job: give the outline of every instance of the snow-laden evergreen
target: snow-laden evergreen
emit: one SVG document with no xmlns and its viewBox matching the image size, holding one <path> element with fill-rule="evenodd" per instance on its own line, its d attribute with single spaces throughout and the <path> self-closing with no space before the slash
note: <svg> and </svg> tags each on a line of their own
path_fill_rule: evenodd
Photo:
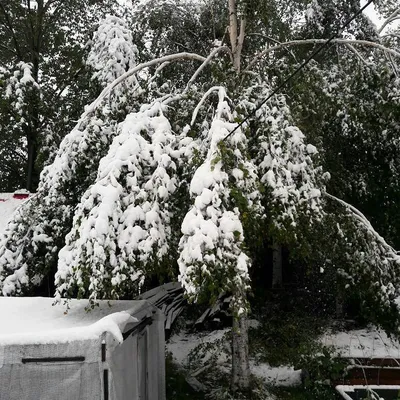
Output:
<svg viewBox="0 0 400 400">
<path fill-rule="evenodd" d="M 53 162 L 42 171 L 39 187 L 34 197 L 20 207 L 11 219 L 0 241 L 0 289 L 5 296 L 19 294 L 40 283 L 43 277 L 47 275 L 57 261 L 58 252 L 65 242 L 65 235 L 71 230 L 74 210 L 84 192 L 95 180 L 100 159 L 106 154 L 117 131 L 118 114 L 127 107 L 127 88 L 123 85 L 114 89 L 112 100 L 105 98 L 97 109 L 84 113 L 73 130 L 63 140 Z M 111 79 L 117 72 L 124 73 L 123 69 L 116 70 L 117 61 L 103 66 L 102 75 L 96 75 L 97 79 Z M 24 80 L 29 81 L 25 76 L 28 66 L 24 66 Z M 120 20 L 111 18 L 109 25 Z M 134 97 L 136 92 L 132 92 L 129 96 Z"/>
<path fill-rule="evenodd" d="M 329 174 L 323 172 L 316 157 L 318 152 L 314 145 L 306 143 L 305 136 L 298 127 L 293 125 L 290 111 L 283 96 L 276 96 L 261 107 L 256 113 L 252 129 L 254 161 L 258 168 L 260 179 L 265 188 L 265 201 L 273 216 L 275 226 L 279 229 L 284 229 L 290 227 L 295 230 L 300 217 L 306 215 L 310 223 L 314 220 L 322 219 L 323 211 L 322 193 L 324 189 L 324 181 L 329 178 Z M 240 104 L 248 113 L 253 111 L 256 104 L 260 103 L 262 99 L 268 96 L 270 90 L 265 86 L 249 87 L 244 96 L 244 100 Z"/>
<path fill-rule="evenodd" d="M 137 292 L 147 274 L 168 255 L 173 208 L 170 203 L 177 185 L 175 158 L 180 154 L 175 150 L 176 138 L 167 119 L 163 114 L 159 104 L 150 110 L 128 115 L 125 121 L 118 127 L 118 132 L 106 156 L 101 160 L 96 181 L 85 193 L 75 214 L 72 231 L 67 235 L 66 245 L 60 252 L 56 280 L 58 296 L 67 295 L 76 288 L 80 296 L 88 296 L 93 301 L 100 297 L 113 298 L 125 295 L 130 296 Z"/>
<path fill-rule="evenodd" d="M 124 73 L 135 66 L 136 62 L 137 49 L 133 41 L 132 32 L 128 27 L 126 21 L 115 16 L 107 16 L 104 20 L 100 21 L 98 29 L 94 34 L 90 46 L 90 51 L 88 56 L 87 63 L 96 71 L 93 77 L 97 79 L 105 86 L 111 83 Z M 124 83 L 129 87 L 129 80 Z"/>
<path fill-rule="evenodd" d="M 33 92 L 39 93 L 40 88 L 32 74 L 32 64 L 23 62 L 19 62 L 11 71 L 0 66 L 0 81 L 2 84 L 4 92 L 4 100 L 9 103 L 8 112 L 8 116 L 9 120 L 7 126 L 1 127 L 8 130 L 8 135 L 14 134 L 18 132 L 20 136 L 22 131 L 29 125 L 29 115 L 30 99 L 32 98 Z"/>
<path fill-rule="evenodd" d="M 216 296 L 226 291 L 234 293 L 234 309 L 240 314 L 247 309 L 246 296 L 245 294 L 249 287 L 249 276 L 248 271 L 252 261 L 245 252 L 243 223 L 244 213 L 257 213 L 261 218 L 260 193 L 258 189 L 256 169 L 245 156 L 247 140 L 243 132 L 239 130 L 224 143 L 224 139 L 235 126 L 232 122 L 234 117 L 226 98 L 225 89 L 219 88 L 219 101 L 214 119 L 203 141 L 210 144 L 206 160 L 195 172 L 190 184 L 190 193 L 194 203 L 183 220 L 182 227 L 183 236 L 180 243 L 181 252 L 178 261 L 180 273 L 179 278 L 189 297 L 193 300 L 206 293 Z M 240 198 L 234 195 L 235 189 Z"/>
</svg>

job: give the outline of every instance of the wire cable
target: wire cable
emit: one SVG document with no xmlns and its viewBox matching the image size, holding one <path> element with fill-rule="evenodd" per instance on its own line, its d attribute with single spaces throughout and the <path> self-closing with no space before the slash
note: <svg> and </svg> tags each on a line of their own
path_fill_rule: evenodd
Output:
<svg viewBox="0 0 400 400">
<path fill-rule="evenodd" d="M 223 141 L 227 140 L 231 135 L 244 125 L 259 109 L 279 91 L 290 81 L 317 55 L 328 46 L 332 41 L 336 39 L 338 35 L 356 19 L 374 0 L 369 0 L 363 7 L 359 9 L 357 13 L 347 20 L 343 26 L 339 28 L 337 32 L 333 35 L 322 45 L 313 52 L 306 60 L 277 87 L 272 91 L 268 97 L 264 100 L 241 122 L 221 140 Z"/>
</svg>

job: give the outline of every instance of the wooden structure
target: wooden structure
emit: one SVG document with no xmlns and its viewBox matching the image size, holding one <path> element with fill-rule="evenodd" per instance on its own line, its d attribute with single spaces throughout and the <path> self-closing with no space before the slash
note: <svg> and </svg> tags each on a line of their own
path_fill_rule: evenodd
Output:
<svg viewBox="0 0 400 400">
<path fill-rule="evenodd" d="M 368 398 L 368 390 L 376 396 L 370 398 L 378 398 L 386 400 L 396 400 L 400 398 L 400 360 L 395 358 L 353 358 L 345 376 L 341 379 L 336 380 L 333 384 L 340 395 L 346 400 L 358 400 Z"/>
<path fill-rule="evenodd" d="M 334 385 L 400 385 L 400 360 L 393 358 L 355 358 L 351 360 L 351 365 L 348 367 L 346 375 L 341 379 L 335 380 Z"/>
</svg>

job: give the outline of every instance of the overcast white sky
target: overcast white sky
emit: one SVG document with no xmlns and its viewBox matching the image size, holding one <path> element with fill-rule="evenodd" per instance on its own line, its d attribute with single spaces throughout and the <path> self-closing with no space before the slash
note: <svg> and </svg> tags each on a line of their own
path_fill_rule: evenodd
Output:
<svg viewBox="0 0 400 400">
<path fill-rule="evenodd" d="M 364 12 L 378 27 L 381 25 L 381 21 L 378 16 L 375 10 L 374 5 L 373 3 L 369 5 Z M 363 7 L 367 2 L 367 0 L 361 0 L 361 7 Z"/>
</svg>

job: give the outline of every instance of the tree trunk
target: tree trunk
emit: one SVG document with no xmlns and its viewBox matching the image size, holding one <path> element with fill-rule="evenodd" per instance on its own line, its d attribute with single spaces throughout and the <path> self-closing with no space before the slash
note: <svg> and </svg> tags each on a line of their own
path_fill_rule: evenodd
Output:
<svg viewBox="0 0 400 400">
<path fill-rule="evenodd" d="M 32 94 L 30 112 L 30 126 L 27 133 L 28 154 L 27 169 L 27 182 L 26 189 L 31 192 L 35 192 L 39 179 L 39 171 L 38 173 L 36 162 L 38 154 L 38 147 L 40 116 L 40 97 L 38 92 L 34 91 Z M 38 6 L 36 10 L 32 10 L 29 6 L 30 20 L 30 34 L 31 38 L 30 45 L 30 56 L 33 68 L 32 69 L 32 75 L 36 83 L 39 84 L 39 78 L 40 60 L 42 36 L 44 12 L 44 7 L 43 0 L 37 2 Z"/>
<path fill-rule="evenodd" d="M 26 132 L 28 150 L 27 171 L 27 182 L 26 189 L 30 192 L 35 192 L 39 179 L 39 171 L 38 173 L 36 162 L 38 154 L 39 123 L 40 96 L 36 90 L 33 90 L 30 100 L 30 106 L 29 117 L 30 115 L 29 125 Z M 33 66 L 32 73 L 34 79 L 38 84 L 39 66 L 39 57 L 35 54 L 32 61 Z"/>
<path fill-rule="evenodd" d="M 38 178 L 38 174 L 35 167 L 35 163 L 37 155 L 37 144 L 36 135 L 33 131 L 28 137 L 28 149 L 27 172 L 27 178 L 26 189 L 30 192 L 34 192 L 36 187 Z"/>
<path fill-rule="evenodd" d="M 273 246 L 273 260 L 272 281 L 272 287 L 274 288 L 281 287 L 283 282 L 282 258 L 282 248 L 280 244 L 274 243 Z"/>
<path fill-rule="evenodd" d="M 335 303 L 335 317 L 338 319 L 343 319 L 344 315 L 344 303 L 343 294 L 341 289 L 337 283 L 336 292 Z"/>
<path fill-rule="evenodd" d="M 232 330 L 232 391 L 235 392 L 239 391 L 244 393 L 249 391 L 250 387 L 250 373 L 248 349 L 248 329 L 247 312 L 243 312 L 239 317 L 234 311 Z"/>
<path fill-rule="evenodd" d="M 244 15 L 240 15 L 240 29 L 238 33 L 238 11 L 237 7 L 236 0 L 229 0 L 229 30 L 231 46 L 232 54 L 233 65 L 236 72 L 239 73 L 241 65 L 241 55 L 243 47 L 245 34 L 246 19 Z"/>
</svg>

